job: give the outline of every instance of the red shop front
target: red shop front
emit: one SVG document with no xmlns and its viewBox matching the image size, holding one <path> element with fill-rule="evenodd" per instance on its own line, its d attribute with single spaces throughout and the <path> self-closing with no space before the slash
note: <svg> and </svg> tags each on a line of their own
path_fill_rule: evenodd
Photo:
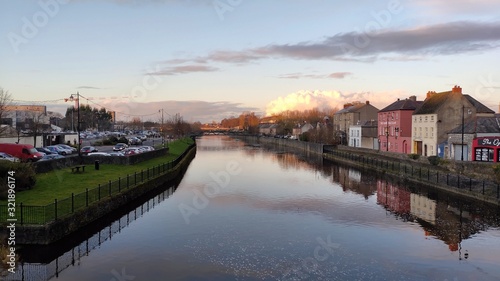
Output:
<svg viewBox="0 0 500 281">
<path fill-rule="evenodd" d="M 500 137 L 480 137 L 473 140 L 473 152 L 472 156 L 474 161 L 489 162 L 500 162 Z"/>
</svg>

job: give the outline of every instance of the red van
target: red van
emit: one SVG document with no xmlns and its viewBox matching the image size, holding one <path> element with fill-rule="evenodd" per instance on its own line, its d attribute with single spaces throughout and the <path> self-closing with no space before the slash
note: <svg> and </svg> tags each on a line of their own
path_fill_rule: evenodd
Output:
<svg viewBox="0 0 500 281">
<path fill-rule="evenodd" d="M 43 155 L 35 149 L 32 145 L 26 144 L 1 143 L 0 144 L 0 152 L 4 152 L 9 154 L 20 159 L 22 160 L 20 161 L 28 161 L 33 162 L 37 161 L 42 158 Z"/>
</svg>

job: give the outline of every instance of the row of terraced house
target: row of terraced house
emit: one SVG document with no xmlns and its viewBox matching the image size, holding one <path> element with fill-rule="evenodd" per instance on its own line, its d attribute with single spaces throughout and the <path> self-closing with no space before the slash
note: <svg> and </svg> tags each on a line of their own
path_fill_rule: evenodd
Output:
<svg viewBox="0 0 500 281">
<path fill-rule="evenodd" d="M 355 147 L 361 147 L 393 152 L 426 156 L 437 156 L 447 159 L 454 159 L 460 161 L 477 161 L 500 162 L 500 116 L 492 110 L 471 96 L 463 93 L 461 87 L 455 85 L 451 91 L 441 92 L 428 92 L 425 100 L 419 102 L 414 95 L 405 99 L 400 99 L 380 110 L 371 105 L 368 101 L 364 103 L 345 104 L 343 109 L 337 112 L 333 119 L 334 132 L 340 133 L 340 138 L 343 144 Z"/>
</svg>

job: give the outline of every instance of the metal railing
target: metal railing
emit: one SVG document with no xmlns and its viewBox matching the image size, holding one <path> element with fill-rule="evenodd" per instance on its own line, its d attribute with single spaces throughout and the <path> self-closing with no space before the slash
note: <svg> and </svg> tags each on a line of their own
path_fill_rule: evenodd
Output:
<svg viewBox="0 0 500 281">
<path fill-rule="evenodd" d="M 399 161 L 395 161 L 387 160 L 356 154 L 350 152 L 335 150 L 331 149 L 324 153 L 329 154 L 354 162 L 358 162 L 363 166 L 371 166 L 387 170 L 400 175 L 403 177 L 411 177 L 427 183 L 447 186 L 463 190 L 467 190 L 471 192 L 481 194 L 488 197 L 500 199 L 500 184 L 491 181 L 474 179 L 463 175 L 443 172 L 427 167 L 423 167 L 406 164 Z"/>
</svg>

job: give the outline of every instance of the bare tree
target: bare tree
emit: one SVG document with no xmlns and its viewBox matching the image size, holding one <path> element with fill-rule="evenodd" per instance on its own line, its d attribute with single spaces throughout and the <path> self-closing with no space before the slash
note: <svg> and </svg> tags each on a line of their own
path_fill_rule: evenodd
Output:
<svg viewBox="0 0 500 281">
<path fill-rule="evenodd" d="M 5 116 L 5 114 L 9 105 L 11 105 L 12 101 L 12 97 L 10 93 L 2 88 L 0 88 L 0 122 Z M 8 128 L 9 127 L 0 127 L 0 135 L 3 135 L 4 133 Z"/>
</svg>

